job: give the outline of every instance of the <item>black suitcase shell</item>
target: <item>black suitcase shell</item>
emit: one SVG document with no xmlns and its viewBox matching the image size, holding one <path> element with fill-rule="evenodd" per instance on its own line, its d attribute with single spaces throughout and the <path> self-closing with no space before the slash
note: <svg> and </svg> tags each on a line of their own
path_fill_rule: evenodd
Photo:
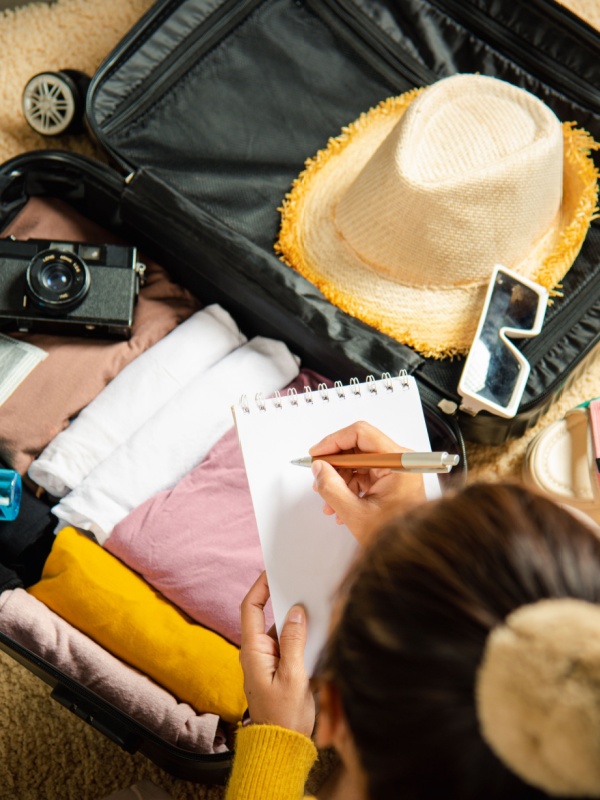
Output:
<svg viewBox="0 0 600 800">
<path fill-rule="evenodd" d="M 306 160 L 343 126 L 379 100 L 456 72 L 481 72 L 513 82 L 540 96 L 563 119 L 574 119 L 600 140 L 600 35 L 550 0 L 159 0 L 106 59 L 94 77 L 87 96 L 86 115 L 89 130 L 113 160 L 114 166 L 65 151 L 38 151 L 18 156 L 0 167 L 0 228 L 4 227 L 32 195 L 58 197 L 147 252 L 204 301 L 224 304 L 247 333 L 282 338 L 307 366 L 340 380 L 405 369 L 419 381 L 433 446 L 457 449 L 466 461 L 463 436 L 486 443 L 500 443 L 530 427 L 595 354 L 600 334 L 600 225 L 594 223 L 579 258 L 564 280 L 564 296 L 549 310 L 543 334 L 522 347 L 533 367 L 518 417 L 508 421 L 484 413 L 472 418 L 456 410 L 461 362 L 429 360 L 330 305 L 312 285 L 277 259 L 272 249 L 280 218 L 276 209 Z M 195 755 L 171 746 L 1 633 L 0 647 L 52 687 L 52 696 L 130 752 L 138 750 L 174 775 L 196 781 L 223 783 L 230 767 L 231 755 Z"/>
</svg>

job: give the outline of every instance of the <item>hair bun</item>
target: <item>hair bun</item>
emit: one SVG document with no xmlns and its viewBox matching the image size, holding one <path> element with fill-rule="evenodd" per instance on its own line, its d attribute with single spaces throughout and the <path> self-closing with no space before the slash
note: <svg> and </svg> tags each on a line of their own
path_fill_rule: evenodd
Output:
<svg viewBox="0 0 600 800">
<path fill-rule="evenodd" d="M 477 678 L 476 694 L 478 715 L 483 738 L 501 761 L 526 782 L 552 795 L 578 797 L 600 797 L 600 607 L 581 600 L 571 599 L 551 599 L 524 606 L 507 617 L 504 624 L 490 632 Z"/>
</svg>

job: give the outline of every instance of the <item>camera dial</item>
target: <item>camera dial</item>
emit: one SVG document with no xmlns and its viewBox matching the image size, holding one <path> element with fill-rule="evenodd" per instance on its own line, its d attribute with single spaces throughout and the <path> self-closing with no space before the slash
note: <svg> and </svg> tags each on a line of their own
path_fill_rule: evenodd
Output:
<svg viewBox="0 0 600 800">
<path fill-rule="evenodd" d="M 46 249 L 36 254 L 28 264 L 25 277 L 27 294 L 33 303 L 47 312 L 61 314 L 71 310 L 82 302 L 88 291 L 90 283 L 90 275 L 88 267 L 82 259 L 74 253 L 53 249 Z"/>
</svg>

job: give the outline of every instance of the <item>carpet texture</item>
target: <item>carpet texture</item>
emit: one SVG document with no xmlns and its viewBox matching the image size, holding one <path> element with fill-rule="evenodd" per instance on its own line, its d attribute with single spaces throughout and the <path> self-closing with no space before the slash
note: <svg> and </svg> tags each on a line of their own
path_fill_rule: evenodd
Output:
<svg viewBox="0 0 600 800">
<path fill-rule="evenodd" d="M 218 800 L 223 794 L 221 788 L 200 786 L 174 779 L 140 755 L 129 755 L 50 699 L 47 687 L 12 659 L 0 652 L 0 799 L 37 800 L 97 800 L 112 792 L 144 779 L 152 780 L 179 799 Z M 2 58 L 0 77 L 0 162 L 31 149 L 62 147 L 104 159 L 103 154 L 86 138 L 63 137 L 58 140 L 47 140 L 34 133 L 23 120 L 20 109 L 21 92 L 26 82 L 36 72 L 70 67 L 93 74 L 104 57 L 151 4 L 151 0 L 58 0 L 50 5 L 36 3 L 0 13 L 0 51 Z M 581 401 L 600 395 L 600 362 L 591 367 L 535 427 L 522 438 L 500 447 L 469 446 L 470 479 L 480 478 L 491 479 L 518 475 L 527 443 L 537 431 Z M 563 4 L 600 30 L 600 0 L 563 0 Z"/>
</svg>

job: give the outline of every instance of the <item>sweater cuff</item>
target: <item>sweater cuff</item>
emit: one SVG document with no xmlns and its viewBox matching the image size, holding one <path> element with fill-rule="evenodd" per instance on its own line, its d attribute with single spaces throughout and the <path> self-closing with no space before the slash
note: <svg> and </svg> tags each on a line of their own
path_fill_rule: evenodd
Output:
<svg viewBox="0 0 600 800">
<path fill-rule="evenodd" d="M 235 754 L 232 772 L 226 795 L 226 800 L 248 800 L 253 797 L 262 800 L 279 800 L 283 797 L 290 798 L 302 798 L 306 781 L 311 768 L 317 757 L 317 750 L 311 739 L 297 732 L 272 725 L 253 724 L 246 727 L 240 727 L 236 735 Z"/>
</svg>

